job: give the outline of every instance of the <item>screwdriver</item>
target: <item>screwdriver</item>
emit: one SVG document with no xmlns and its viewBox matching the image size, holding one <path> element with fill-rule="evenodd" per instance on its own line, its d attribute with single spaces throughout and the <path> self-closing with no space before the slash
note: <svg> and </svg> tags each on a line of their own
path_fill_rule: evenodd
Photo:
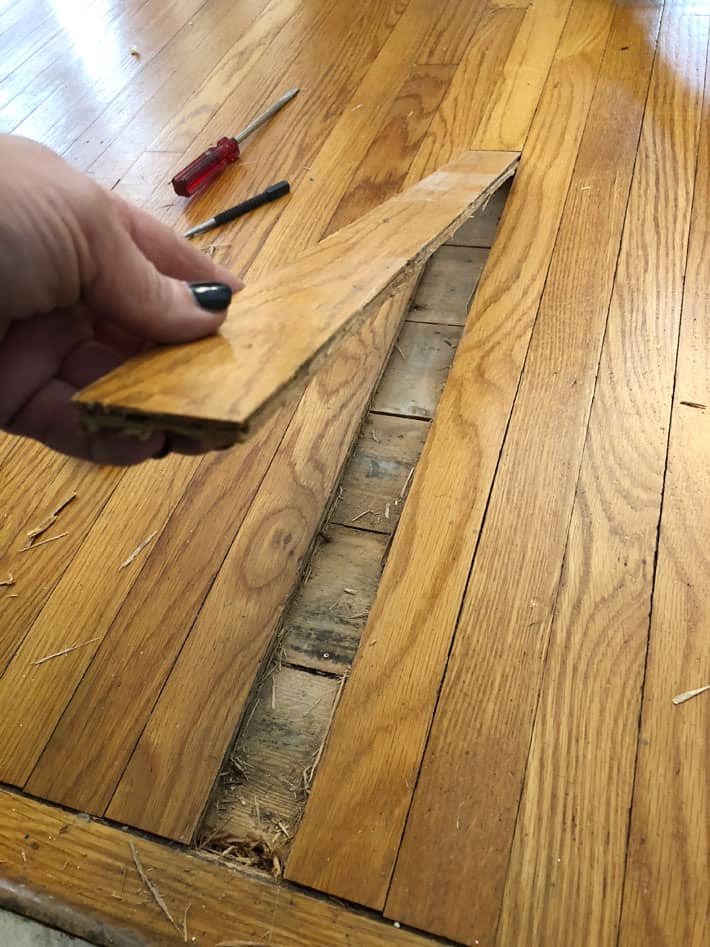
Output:
<svg viewBox="0 0 710 947">
<path fill-rule="evenodd" d="M 243 141 L 264 124 L 277 112 L 299 93 L 299 88 L 294 88 L 287 92 L 233 138 L 227 137 L 220 138 L 216 145 L 209 148 L 173 177 L 172 182 L 174 190 L 178 195 L 186 197 L 192 196 L 197 190 L 207 185 L 222 172 L 227 165 L 237 160 L 240 155 L 240 146 Z"/>
<path fill-rule="evenodd" d="M 240 217 L 265 204 L 278 199 L 289 193 L 290 187 L 288 181 L 281 181 L 271 185 L 262 192 L 240 203 L 189 229 L 183 236 L 189 238 L 208 231 Z"/>
</svg>

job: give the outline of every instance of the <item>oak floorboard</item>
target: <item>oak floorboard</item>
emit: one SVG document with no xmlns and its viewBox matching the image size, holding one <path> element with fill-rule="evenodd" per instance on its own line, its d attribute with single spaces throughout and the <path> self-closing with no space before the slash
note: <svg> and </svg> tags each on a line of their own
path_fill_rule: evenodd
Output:
<svg viewBox="0 0 710 947">
<path fill-rule="evenodd" d="M 0 905 L 106 947 L 137 947 L 144 944 L 184 947 L 186 926 L 189 942 L 211 947 L 259 945 L 265 940 L 282 947 L 433 947 L 437 942 L 413 932 L 395 929 L 376 918 L 243 871 L 236 872 L 189 853 L 0 789 Z M 139 876 L 129 842 L 133 845 L 145 874 L 154 883 L 175 923 L 171 924 Z"/>
<path fill-rule="evenodd" d="M 423 454 L 419 462 L 363 639 L 377 635 L 383 648 L 360 648 L 287 866 L 287 876 L 303 884 L 379 909 L 383 908 L 424 746 L 491 484 L 554 247 L 563 209 L 613 15 L 613 4 L 577 0 L 570 17 L 537 112 L 518 173 Z M 520 260 L 526 260 L 526 280 L 519 280 Z M 562 107 L 567 121 L 559 120 Z"/>
<path fill-rule="evenodd" d="M 663 946 L 703 947 L 710 939 L 710 804 L 709 800 L 710 690 L 686 703 L 673 705 L 673 696 L 710 683 L 710 595 L 707 530 L 710 507 L 710 443 L 707 408 L 698 406 L 710 404 L 710 335 L 708 287 L 710 283 L 710 234 L 707 211 L 710 193 L 710 68 L 706 68 L 705 95 L 684 292 L 674 399 L 653 598 L 649 648 L 645 677 L 619 943 L 620 947 L 645 943 Z"/>
<path fill-rule="evenodd" d="M 464 152 L 458 159 L 325 240 L 270 277 L 247 286 L 235 299 L 220 334 L 188 345 L 164 347 L 142 354 L 90 385 L 76 396 L 85 424 L 93 429 L 160 430 L 191 434 L 216 446 L 225 446 L 247 436 L 278 406 L 302 390 L 306 381 L 353 331 L 411 275 L 516 169 L 517 153 Z"/>
<path fill-rule="evenodd" d="M 344 344 L 338 358 L 325 367 L 306 391 L 237 537 L 228 554 L 124 772 L 121 757 L 133 745 L 127 740 L 111 765 L 115 778 L 121 777 L 106 811 L 108 817 L 181 840 L 189 840 L 196 830 L 258 670 L 264 660 L 284 610 L 319 527 L 375 385 L 383 369 L 409 302 L 413 286 L 409 284 Z M 174 760 L 190 760 L 181 780 L 174 777 Z M 196 703 L 191 696 L 195 687 L 205 698 Z"/>
<path fill-rule="evenodd" d="M 689 63 L 679 74 L 662 66 L 656 72 L 636 158 L 660 15 L 657 9 L 619 9 L 610 37 L 543 299 L 491 498 L 394 878 L 386 911 L 411 923 L 415 915 L 430 930 L 464 941 L 493 941 L 500 917 L 499 943 L 562 942 L 579 936 L 580 911 L 589 944 L 614 943 L 622 878 L 628 802 L 621 793 L 618 809 L 599 807 L 599 836 L 609 848 L 604 873 L 591 850 L 584 856 L 580 814 L 574 840 L 551 846 L 566 868 L 560 870 L 550 851 L 551 820 L 565 819 L 573 792 L 565 752 L 571 719 L 581 704 L 582 678 L 570 687 L 564 679 L 550 680 L 550 630 L 607 315 L 623 323 L 647 312 L 651 299 L 662 299 L 683 269 L 686 187 L 692 181 L 697 135 L 698 94 L 683 87 L 705 55 L 704 37 L 680 45 L 674 66 Z M 650 251 L 638 237 L 649 234 L 656 174 L 679 174 L 678 204 L 652 231 L 655 264 L 648 282 L 636 273 Z M 556 627 L 564 640 L 562 659 L 582 675 L 579 642 L 595 657 L 602 651 L 601 639 L 592 645 L 590 623 L 571 611 Z M 466 853 L 452 866 L 443 843 L 428 886 L 416 881 L 412 856 L 434 838 L 458 840 Z M 633 743 L 623 756 L 618 732 L 602 744 L 616 775 L 633 763 L 634 722 L 616 709 L 615 723 L 623 722 Z M 551 721 L 539 745 L 545 761 L 534 765 L 530 745 L 541 685 Z M 523 784 L 532 769 L 543 785 L 559 772 L 559 782 L 539 796 L 530 788 L 529 811 L 517 812 Z M 592 725 L 580 729 L 576 743 L 592 776 L 600 775 L 601 760 L 593 760 L 583 735 Z M 463 889 L 477 889 L 477 912 L 466 916 L 460 901 Z M 669 30 L 655 60 L 664 64 L 675 49 L 675 30 Z M 436 803 L 445 773 L 447 811 Z M 586 899 L 582 905 L 576 881 L 589 865 L 582 887 Z M 609 690 L 590 689 L 608 707 Z M 662 396 L 647 383 L 642 400 Z M 580 794 L 586 793 L 587 768 L 580 773 Z M 518 869 L 518 858 L 535 864 L 524 873 Z M 568 694 L 574 705 L 560 707 L 561 694 Z M 525 517 L 526 537 L 520 542 L 520 516 Z M 501 907 L 508 872 L 507 890 L 512 902 Z M 612 418 L 607 417 L 604 438 L 608 442 Z M 616 289 L 612 295 L 623 225 Z M 640 671 L 636 654 L 629 653 L 629 662 Z M 596 789 L 613 782 L 611 771 Z M 636 286 L 639 299 L 628 301 Z M 619 701 L 630 702 L 624 688 Z"/>
</svg>

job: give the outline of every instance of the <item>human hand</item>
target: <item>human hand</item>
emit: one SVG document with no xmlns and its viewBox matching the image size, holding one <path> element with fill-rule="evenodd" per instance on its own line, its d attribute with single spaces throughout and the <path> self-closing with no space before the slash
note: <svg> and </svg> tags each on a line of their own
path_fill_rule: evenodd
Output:
<svg viewBox="0 0 710 947">
<path fill-rule="evenodd" d="M 118 433 L 87 433 L 80 427 L 78 411 L 70 400 L 75 393 L 150 344 L 187 342 L 218 330 L 232 291 L 242 289 L 241 281 L 148 214 L 107 191 L 35 141 L 0 134 L 0 283 L 3 287 L 3 302 L 0 308 L 0 428 L 38 440 L 64 453 L 106 464 L 130 465 L 160 454 L 165 448 L 165 437 L 157 432 L 144 441 Z M 187 282 L 227 284 L 211 293 L 191 291 Z M 216 303 L 220 310 L 199 308 Z M 190 444 L 172 446 L 190 451 Z"/>
</svg>

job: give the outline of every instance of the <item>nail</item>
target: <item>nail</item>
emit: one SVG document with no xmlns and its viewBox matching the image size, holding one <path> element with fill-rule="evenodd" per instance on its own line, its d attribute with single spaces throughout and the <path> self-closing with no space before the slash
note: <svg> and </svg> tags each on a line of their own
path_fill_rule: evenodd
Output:
<svg viewBox="0 0 710 947">
<path fill-rule="evenodd" d="M 227 308 L 232 298 L 232 290 L 226 283 L 200 282 L 193 282 L 188 284 L 191 291 L 196 302 L 201 308 L 209 310 L 223 310 Z"/>
</svg>

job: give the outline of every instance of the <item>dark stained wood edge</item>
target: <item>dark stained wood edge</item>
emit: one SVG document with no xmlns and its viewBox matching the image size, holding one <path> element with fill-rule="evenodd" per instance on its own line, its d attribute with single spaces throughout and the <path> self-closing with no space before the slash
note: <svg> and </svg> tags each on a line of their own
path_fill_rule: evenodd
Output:
<svg viewBox="0 0 710 947">
<path fill-rule="evenodd" d="M 177 945 L 187 943 L 208 947 L 230 942 L 277 947 L 389 947 L 423 947 L 441 942 L 398 928 L 372 915 L 306 893 L 286 883 L 272 881 L 256 873 L 226 868 L 177 846 L 161 843 L 0 788 L 0 906 L 107 947 L 144 947 L 148 945 Z M 137 873 L 131 846 L 135 848 L 140 864 L 176 923 L 172 925 Z"/>
</svg>

